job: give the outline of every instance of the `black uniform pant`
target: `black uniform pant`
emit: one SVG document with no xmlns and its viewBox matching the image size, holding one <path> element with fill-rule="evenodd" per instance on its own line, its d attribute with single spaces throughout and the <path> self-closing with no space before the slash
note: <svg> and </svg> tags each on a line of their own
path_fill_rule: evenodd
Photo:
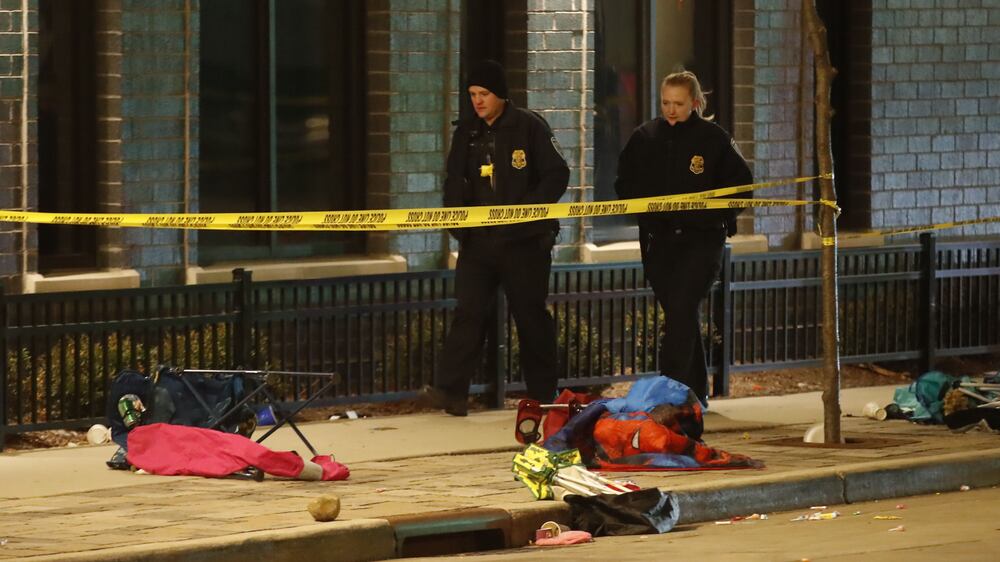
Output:
<svg viewBox="0 0 1000 562">
<path fill-rule="evenodd" d="M 708 376 L 703 336 L 701 332 L 700 307 L 720 272 L 726 234 L 723 229 L 702 230 L 692 229 L 665 229 L 654 234 L 645 234 L 642 251 L 645 274 L 664 313 L 665 319 L 660 340 L 659 365 L 661 373 L 687 385 L 705 403 L 708 390 Z"/>
<path fill-rule="evenodd" d="M 499 240 L 488 232 L 472 231 L 462 245 L 456 267 L 456 287 L 457 306 L 451 327 L 446 338 L 436 386 L 451 397 L 460 398 L 467 397 L 472 376 L 480 368 L 488 324 L 494 312 L 496 289 L 502 287 L 517 328 L 520 350 L 520 362 L 529 397 L 548 404 L 554 399 L 557 386 L 556 357 L 556 336 L 553 318 L 546 307 L 554 235 L 545 234 L 514 241 Z"/>
</svg>

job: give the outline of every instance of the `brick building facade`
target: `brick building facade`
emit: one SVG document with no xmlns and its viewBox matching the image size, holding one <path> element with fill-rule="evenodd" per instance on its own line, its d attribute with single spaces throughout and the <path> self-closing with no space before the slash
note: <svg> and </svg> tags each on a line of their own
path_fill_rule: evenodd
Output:
<svg viewBox="0 0 1000 562">
<path fill-rule="evenodd" d="M 456 0 L 380 0 L 357 2 L 218 0 L 0 0 L 0 200 L 5 208 L 69 212 L 197 212 L 438 207 L 452 123 L 464 111 L 461 85 L 464 68 L 483 55 L 501 60 L 508 70 L 513 102 L 539 111 L 552 127 L 573 174 L 564 202 L 609 199 L 618 150 L 633 127 L 655 113 L 658 79 L 680 65 L 694 69 L 712 88 L 709 110 L 733 133 L 759 180 L 813 175 L 813 69 L 797 0 L 732 0 L 704 3 L 663 0 L 511 0 L 491 3 Z M 1000 216 L 1000 3 L 995 0 L 818 1 L 829 30 L 833 63 L 840 71 L 834 89 L 834 143 L 842 232 Z M 260 280 L 446 267 L 455 246 L 441 231 L 356 234 L 223 233 L 143 229 L 94 229 L 1 223 L 0 270 L 12 292 L 225 281 L 234 266 L 248 266 Z M 637 256 L 628 220 L 566 220 L 556 249 L 558 262 L 632 259 Z M 741 240 L 760 250 L 815 247 L 812 207 L 758 208 L 740 218 Z M 814 185 L 769 189 L 767 197 L 814 199 Z M 1000 229 L 995 223 L 945 231 L 945 236 L 995 236 Z"/>
</svg>

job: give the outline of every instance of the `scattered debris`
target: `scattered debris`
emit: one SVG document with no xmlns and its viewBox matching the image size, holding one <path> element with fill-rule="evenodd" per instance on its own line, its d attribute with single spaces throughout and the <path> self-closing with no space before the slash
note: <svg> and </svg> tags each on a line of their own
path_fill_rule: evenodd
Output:
<svg viewBox="0 0 1000 562">
<path fill-rule="evenodd" d="M 858 511 L 854 511 L 852 515 L 857 516 L 862 514 L 862 513 L 859 509 Z"/>
<path fill-rule="evenodd" d="M 720 525 L 725 525 L 743 521 L 760 520 L 764 520 L 768 519 L 768 515 L 766 514 L 753 513 L 753 514 L 745 516 L 733 516 L 730 520 L 722 521 L 716 521 L 715 524 Z"/>
<path fill-rule="evenodd" d="M 809 521 L 834 519 L 842 515 L 837 511 L 833 511 L 829 512 L 814 512 L 810 514 L 804 514 L 792 519 L 793 522 L 798 521 L 811 520 Z"/>
<path fill-rule="evenodd" d="M 894 515 L 877 515 L 872 518 L 875 520 L 898 520 L 902 519 L 902 517 Z"/>
<path fill-rule="evenodd" d="M 382 493 L 386 491 L 386 488 L 376 488 L 374 491 L 377 493 Z"/>
<path fill-rule="evenodd" d="M 4 546 L 8 543 L 8 539 L 4 538 L 0 538 L 0 546 Z"/>
<path fill-rule="evenodd" d="M 750 434 L 748 432 L 744 432 L 742 435 L 742 439 L 745 440 L 750 440 L 751 438 Z"/>
<path fill-rule="evenodd" d="M 906 505 L 901 503 L 895 506 L 897 510 L 901 510 L 906 509 Z"/>
<path fill-rule="evenodd" d="M 808 520 L 827 520 L 834 519 L 840 516 L 840 513 L 836 511 L 830 512 L 817 512 L 809 515 Z"/>
<path fill-rule="evenodd" d="M 887 530 L 890 532 L 901 532 L 905 531 L 905 527 L 904 525 L 900 525 Z"/>
<path fill-rule="evenodd" d="M 827 509 L 828 506 L 824 505 L 821 505 L 817 506 L 812 506 L 808 509 L 815 510 L 823 510 Z"/>
<path fill-rule="evenodd" d="M 357 412 L 353 410 L 347 410 L 345 413 L 347 418 L 350 419 L 359 419 L 359 416 Z"/>
<path fill-rule="evenodd" d="M 969 491 L 971 488 L 967 485 L 962 485 L 959 490 L 963 492 L 965 491 Z"/>
</svg>

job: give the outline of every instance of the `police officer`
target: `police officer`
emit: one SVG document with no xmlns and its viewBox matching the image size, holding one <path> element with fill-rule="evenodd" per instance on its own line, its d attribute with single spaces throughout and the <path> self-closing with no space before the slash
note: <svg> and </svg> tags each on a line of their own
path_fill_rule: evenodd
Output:
<svg viewBox="0 0 1000 562">
<path fill-rule="evenodd" d="M 735 219 L 741 208 L 638 214 L 641 252 L 645 274 L 665 315 L 659 358 L 660 372 L 687 385 L 702 403 L 707 404 L 707 367 L 700 325 L 700 306 L 719 274 L 726 237 L 735 233 Z M 634 131 L 620 156 L 615 190 L 621 199 L 697 192 L 715 188 L 752 183 L 751 171 L 727 131 L 702 116 L 707 102 L 697 77 L 692 72 L 684 71 L 668 75 L 661 84 L 660 103 L 662 116 L 645 123 Z"/>
<path fill-rule="evenodd" d="M 521 365 L 530 398 L 549 403 L 555 396 L 557 387 L 555 326 L 546 305 L 552 250 L 559 227 L 558 220 L 550 219 L 516 224 L 452 230 L 459 243 L 455 285 L 457 306 L 445 343 L 436 385 L 422 388 L 419 401 L 458 416 L 466 416 L 470 379 L 481 363 L 488 321 L 494 306 L 497 287 L 503 287 L 519 336 Z M 556 203 L 565 192 L 570 172 L 547 123 L 535 113 L 515 107 L 509 99 L 504 70 L 498 62 L 484 59 L 470 70 L 467 89 L 476 117 L 458 122 L 451 145 L 444 188 L 445 207 Z"/>
</svg>

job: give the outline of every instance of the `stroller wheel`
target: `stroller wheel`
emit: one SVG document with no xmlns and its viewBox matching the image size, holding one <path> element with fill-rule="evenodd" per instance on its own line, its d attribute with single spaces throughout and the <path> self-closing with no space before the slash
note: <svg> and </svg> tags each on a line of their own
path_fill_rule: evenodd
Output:
<svg viewBox="0 0 1000 562">
<path fill-rule="evenodd" d="M 540 428 L 541 422 L 543 415 L 543 410 L 539 402 L 531 399 L 523 399 L 518 404 L 517 416 L 515 426 L 515 437 L 518 442 L 522 444 L 528 444 L 537 442 L 541 439 Z"/>
</svg>

